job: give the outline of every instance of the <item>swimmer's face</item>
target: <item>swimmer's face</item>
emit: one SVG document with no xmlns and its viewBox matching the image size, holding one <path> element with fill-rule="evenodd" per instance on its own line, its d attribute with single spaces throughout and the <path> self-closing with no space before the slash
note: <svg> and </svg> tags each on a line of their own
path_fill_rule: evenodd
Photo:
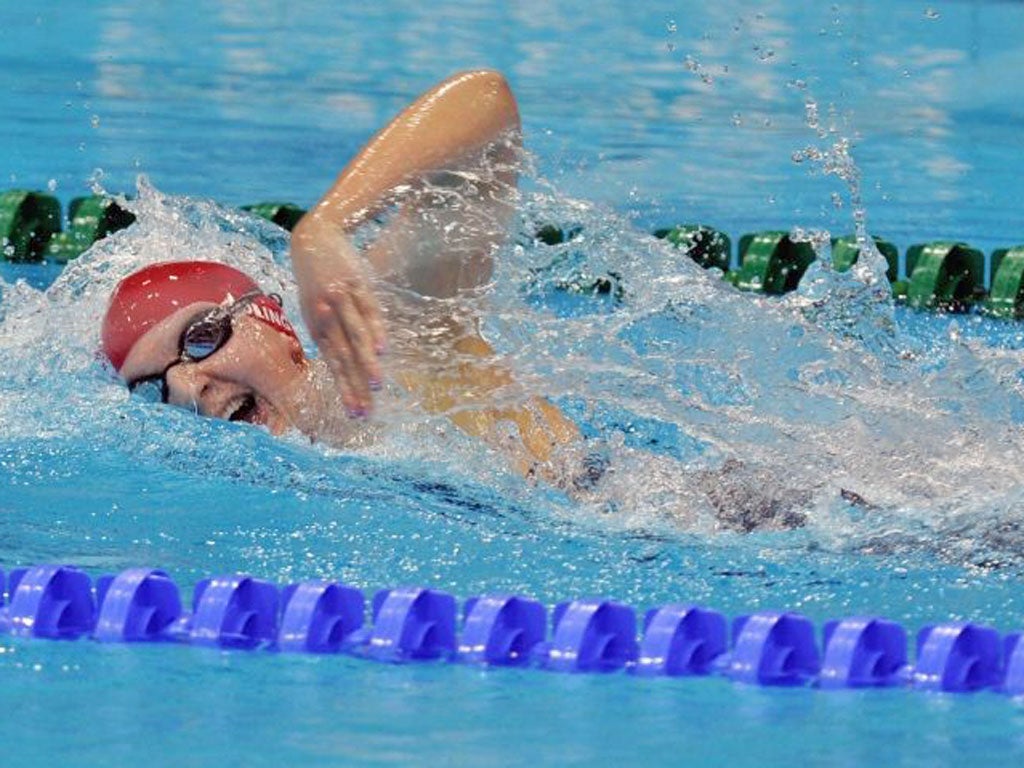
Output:
<svg viewBox="0 0 1024 768">
<path fill-rule="evenodd" d="M 296 338 L 261 320 L 252 311 L 232 311 L 230 336 L 223 345 L 201 360 L 182 360 L 182 335 L 197 319 L 218 305 L 208 302 L 195 302 L 176 311 L 148 330 L 132 347 L 120 371 L 126 382 L 132 383 L 148 377 L 165 375 L 167 403 L 192 409 L 205 416 L 265 425 L 273 434 L 280 434 L 297 423 L 298 409 L 302 407 L 301 391 L 307 379 L 308 363 Z"/>
</svg>

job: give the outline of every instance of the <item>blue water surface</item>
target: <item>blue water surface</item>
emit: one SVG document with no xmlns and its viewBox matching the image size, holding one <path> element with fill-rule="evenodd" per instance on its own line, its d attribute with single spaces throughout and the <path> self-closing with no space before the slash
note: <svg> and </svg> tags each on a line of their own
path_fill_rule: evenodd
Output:
<svg viewBox="0 0 1024 768">
<path fill-rule="evenodd" d="M 624 272 L 634 302 L 618 310 L 605 299 L 543 294 L 527 297 L 544 329 L 560 317 L 591 333 L 578 351 L 596 366 L 633 350 L 650 360 L 620 396 L 597 399 L 568 385 L 555 394 L 593 433 L 680 463 L 704 461 L 730 418 L 764 408 L 784 427 L 746 421 L 733 437 L 752 446 L 764 429 L 780 475 L 819 476 L 842 463 L 815 459 L 803 436 L 827 437 L 836 388 L 850 381 L 868 427 L 880 430 L 890 416 L 850 360 L 874 364 L 870 345 L 829 355 L 827 342 L 788 351 L 756 340 L 759 319 L 791 341 L 813 335 L 790 307 L 735 298 L 645 306 L 628 270 L 643 270 L 644 232 L 681 221 L 705 221 L 734 235 L 765 228 L 853 231 L 854 211 L 899 247 L 934 238 L 965 240 L 987 251 L 1023 242 L 1024 110 L 1019 81 L 1024 5 L 993 2 L 787 4 L 570 2 L 381 4 L 248 2 L 142 3 L 103 0 L 89 4 L 38 3 L 0 8 L 0 179 L 4 186 L 50 190 L 65 203 L 93 187 L 131 194 L 142 172 L 166 195 L 208 198 L 233 206 L 276 198 L 310 206 L 372 133 L 421 91 L 455 70 L 486 65 L 504 71 L 516 92 L 536 170 L 523 181 L 531 212 L 584 221 L 591 270 Z M 523 592 L 546 602 L 601 594 L 644 609 L 671 601 L 703 602 L 731 614 L 792 608 L 816 620 L 878 612 L 915 628 L 950 619 L 1020 631 L 1023 610 L 1021 521 L 1015 433 L 985 436 L 1024 423 L 1020 330 L 987 320 L 897 313 L 898 341 L 926 361 L 913 373 L 878 374 L 963 425 L 964 466 L 950 466 L 950 495 L 933 497 L 941 463 L 923 464 L 928 493 L 905 492 L 885 513 L 815 505 L 809 527 L 755 532 L 713 531 L 630 509 L 584 510 L 482 464 L 465 473 L 428 454 L 336 455 L 249 429 L 133 405 L 87 350 L 89 318 L 69 315 L 69 342 L 36 357 L 24 351 L 25 307 L 51 282 L 58 267 L 1 265 L 0 318 L 18 316 L 19 325 L 0 325 L 0 566 L 68 562 L 98 574 L 140 564 L 164 568 L 184 586 L 215 573 L 242 571 L 281 583 L 333 577 L 366 589 L 413 583 L 456 593 Z M 658 680 L 423 665 L 376 665 L 350 658 L 219 652 L 175 646 L 108 646 L 0 640 L 0 737 L 8 765 L 546 764 L 845 765 L 949 765 L 1024 757 L 1021 703 L 993 693 L 953 697 L 903 691 L 763 690 L 712 680 Z M 540 372 L 550 361 L 509 327 L 510 310 L 494 319 L 496 335 Z M 970 484 L 973 447 L 1009 458 L 977 468 L 981 481 Z M 645 395 L 636 382 L 663 380 L 677 400 Z M 920 482 L 906 464 L 881 494 Z M 922 426 L 918 443 L 945 443 L 942 428 Z M 782 435 L 792 426 L 794 466 L 786 469 Z M 730 368 L 734 341 L 754 359 Z M 831 398 L 786 399 L 786 386 Z M 782 359 L 776 373 L 758 374 L 755 362 Z M 598 344 L 604 322 L 622 347 Z M 929 371 L 957 375 L 930 390 Z M 842 459 L 872 451 L 869 437 Z M 885 468 L 878 458 L 860 476 Z"/>
</svg>

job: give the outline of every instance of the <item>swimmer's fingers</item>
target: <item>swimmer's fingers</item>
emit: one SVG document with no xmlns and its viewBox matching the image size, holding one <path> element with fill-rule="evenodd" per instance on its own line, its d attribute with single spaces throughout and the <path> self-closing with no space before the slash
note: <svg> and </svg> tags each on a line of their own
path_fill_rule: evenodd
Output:
<svg viewBox="0 0 1024 768">
<path fill-rule="evenodd" d="M 371 290 L 365 289 L 356 293 L 354 297 L 358 307 L 366 324 L 372 351 L 378 356 L 385 354 L 387 350 L 387 336 L 380 305 L 375 293 Z"/>
<path fill-rule="evenodd" d="M 358 416 L 368 413 L 372 404 L 372 396 L 370 390 L 370 376 L 359 366 L 357 347 L 353 340 L 360 336 L 351 326 L 358 321 L 350 319 L 350 326 L 347 330 L 339 314 L 340 303 L 321 300 L 316 305 L 308 321 L 311 333 L 341 390 L 343 404 L 351 415 Z"/>
<path fill-rule="evenodd" d="M 333 304 L 333 310 L 343 331 L 352 354 L 355 367 L 351 374 L 358 380 L 360 385 L 374 390 L 381 385 L 381 368 L 378 356 L 384 350 L 380 346 L 383 342 L 383 326 L 378 305 L 370 292 L 357 290 Z"/>
</svg>

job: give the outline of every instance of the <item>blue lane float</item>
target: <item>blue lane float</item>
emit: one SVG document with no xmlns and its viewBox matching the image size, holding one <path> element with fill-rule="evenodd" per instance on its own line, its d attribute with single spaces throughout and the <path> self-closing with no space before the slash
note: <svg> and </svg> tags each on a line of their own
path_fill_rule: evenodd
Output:
<svg viewBox="0 0 1024 768">
<path fill-rule="evenodd" d="M 644 633 L 636 666 L 633 670 L 635 674 L 651 676 L 662 675 L 672 676 L 703 675 L 709 674 L 715 661 L 724 657 L 728 649 L 727 620 L 723 614 L 695 606 L 674 604 L 649 611 L 646 616 Z"/>
<path fill-rule="evenodd" d="M 733 650 L 724 667 L 727 675 L 734 680 L 745 683 L 774 686 L 797 686 L 807 684 L 816 678 L 821 668 L 814 627 L 809 619 L 795 613 L 761 613 L 735 618 L 733 626 Z"/>
<path fill-rule="evenodd" d="M 624 670 L 636 675 L 673 677 L 718 675 L 744 684 L 831 689 L 904 687 L 957 694 L 990 689 L 1014 696 L 1024 695 L 1024 644 L 1020 632 L 1002 636 L 993 628 L 963 622 L 926 626 L 917 633 L 915 661 L 908 660 L 906 628 L 883 617 L 854 617 L 825 622 L 820 638 L 812 620 L 792 612 L 764 612 L 733 619 L 731 637 L 725 615 L 701 606 L 674 603 L 648 611 L 638 637 L 636 613 L 631 606 L 602 599 L 566 601 L 552 609 L 550 637 L 547 609 L 535 599 L 517 595 L 484 595 L 466 599 L 460 629 L 456 598 L 443 591 L 413 587 L 382 590 L 373 597 L 371 622 L 365 626 L 366 600 L 362 590 L 336 582 L 308 581 L 283 587 L 240 573 L 201 580 L 194 588 L 190 612 L 184 609 L 178 585 L 162 569 L 136 568 L 92 580 L 85 572 L 71 566 L 41 565 L 0 574 L 0 631 L 19 637 L 72 640 L 88 636 L 99 642 L 171 642 L 225 649 L 327 654 L 344 653 L 385 663 L 449 661 L 475 665 L 532 667 L 560 673 L 606 673 Z"/>
<path fill-rule="evenodd" d="M 473 664 L 489 664 L 497 666 L 524 666 L 529 664 L 544 642 L 547 613 L 543 605 L 534 599 L 505 595 L 469 598 L 466 602 L 464 624 L 457 657 L 461 662 Z"/>
<path fill-rule="evenodd" d="M 827 622 L 824 627 L 824 642 L 826 650 L 819 679 L 819 686 L 827 688 L 854 687 L 887 687 L 897 685 L 908 681 L 907 646 L 907 634 L 903 627 L 896 623 L 879 617 L 866 617 Z"/>
<path fill-rule="evenodd" d="M 153 569 L 138 568 L 127 570 L 116 576 L 102 576 L 96 581 L 95 594 L 96 603 L 99 607 L 97 623 L 93 633 L 94 639 L 103 642 L 118 642 L 151 641 L 163 639 L 166 632 L 182 616 L 182 607 L 178 588 L 165 572 Z"/>
<path fill-rule="evenodd" d="M 1024 642 L 1022 642 L 1022 634 L 1015 633 L 1004 637 L 1004 657 L 1006 661 L 1006 670 L 1002 687 L 1003 692 L 1016 696 L 1024 695 Z"/>
<path fill-rule="evenodd" d="M 325 653 L 338 653 L 346 643 L 351 644 L 362 629 L 365 610 L 365 597 L 358 589 L 331 582 L 315 581 L 289 585 L 284 589 L 280 629 L 277 636 L 278 650 L 290 652 Z"/>
<path fill-rule="evenodd" d="M 435 590 L 415 588 L 382 590 L 375 595 L 373 603 L 373 627 L 364 651 L 368 657 L 383 661 L 427 660 L 449 658 L 454 654 L 456 646 L 456 600 L 449 594 Z"/>
<path fill-rule="evenodd" d="M 542 666 L 549 670 L 563 672 L 606 672 L 621 669 L 635 661 L 638 653 L 635 612 L 631 607 L 610 601 L 583 600 L 561 603 L 556 606 L 553 613 L 554 635 L 550 644 L 541 650 Z"/>
<path fill-rule="evenodd" d="M 1001 662 L 1002 653 L 1000 636 L 994 629 L 972 624 L 947 624 L 922 628 L 917 637 L 917 664 L 913 674 L 914 686 L 927 690 L 938 690 L 952 692 L 968 692 L 999 686 L 1003 681 L 1004 672 Z"/>
</svg>

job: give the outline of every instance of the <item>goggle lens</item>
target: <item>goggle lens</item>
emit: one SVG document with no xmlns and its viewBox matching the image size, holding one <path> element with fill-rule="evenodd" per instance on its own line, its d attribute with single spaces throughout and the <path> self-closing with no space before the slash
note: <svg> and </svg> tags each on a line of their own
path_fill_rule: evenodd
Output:
<svg viewBox="0 0 1024 768">
<path fill-rule="evenodd" d="M 181 357 L 189 361 L 199 361 L 205 359 L 221 348 L 227 341 L 231 334 L 231 316 L 223 310 L 211 310 L 190 324 L 183 333 L 181 339 Z"/>
</svg>

